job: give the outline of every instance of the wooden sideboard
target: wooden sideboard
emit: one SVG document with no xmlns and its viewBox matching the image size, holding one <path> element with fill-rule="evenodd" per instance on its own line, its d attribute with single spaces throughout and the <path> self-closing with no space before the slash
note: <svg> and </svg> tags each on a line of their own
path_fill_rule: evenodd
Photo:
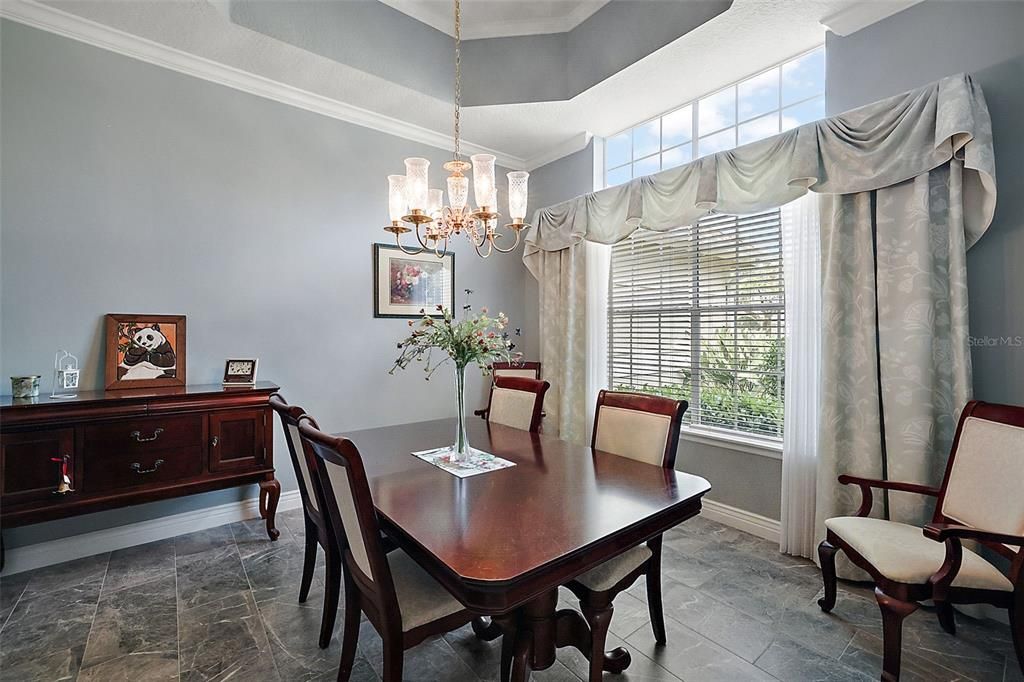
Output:
<svg viewBox="0 0 1024 682">
<path fill-rule="evenodd" d="M 274 518 L 281 490 L 273 466 L 273 414 L 267 399 L 279 388 L 270 382 L 259 382 L 255 387 L 189 386 L 179 388 L 81 392 L 74 399 L 0 397 L 0 527 L 11 527 L 252 483 L 260 485 L 260 509 L 271 541 L 279 537 Z M 71 490 L 61 493 L 62 467 L 66 461 Z"/>
</svg>

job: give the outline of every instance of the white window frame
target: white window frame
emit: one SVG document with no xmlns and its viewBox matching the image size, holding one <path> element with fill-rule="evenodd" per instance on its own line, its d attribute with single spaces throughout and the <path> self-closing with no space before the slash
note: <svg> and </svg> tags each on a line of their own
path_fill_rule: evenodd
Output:
<svg viewBox="0 0 1024 682">
<path fill-rule="evenodd" d="M 602 187 L 609 187 L 608 178 L 609 173 L 630 167 L 632 178 L 639 177 L 632 174 L 632 164 L 657 156 L 659 164 L 659 170 L 663 170 L 661 158 L 664 153 L 689 145 L 691 154 L 689 163 L 701 158 L 700 147 L 700 137 L 706 138 L 730 129 L 734 131 L 734 144 L 732 148 L 739 146 L 739 126 L 773 114 L 777 117 L 778 130 L 782 133 L 783 111 L 809 102 L 826 95 L 827 87 L 821 92 L 783 105 L 783 94 L 781 84 L 781 71 L 784 66 L 819 50 L 824 53 L 824 45 L 818 45 L 737 80 L 720 88 L 709 92 L 681 105 L 628 127 L 604 138 L 605 142 L 610 139 L 629 132 L 630 147 L 628 159 L 625 163 L 612 167 L 606 167 L 602 158 L 601 169 Z M 739 114 L 739 102 L 738 89 L 734 98 L 734 117 L 732 125 L 723 127 L 703 135 L 699 132 L 699 102 L 731 88 L 736 90 L 739 84 L 767 73 L 775 69 L 779 69 L 780 78 L 775 109 L 763 113 L 741 122 Z M 689 142 L 685 142 L 665 148 L 662 119 L 688 106 L 692 107 L 691 138 Z M 656 120 L 659 124 L 659 146 L 657 152 L 638 159 L 633 159 L 633 131 Z"/>
</svg>

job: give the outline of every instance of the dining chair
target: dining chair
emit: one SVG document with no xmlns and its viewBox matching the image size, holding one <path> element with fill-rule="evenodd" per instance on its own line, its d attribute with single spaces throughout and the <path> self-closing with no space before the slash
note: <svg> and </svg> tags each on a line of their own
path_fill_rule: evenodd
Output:
<svg viewBox="0 0 1024 682">
<path fill-rule="evenodd" d="M 826 519 L 826 538 L 818 548 L 825 594 L 818 604 L 827 613 L 835 607 L 837 592 L 835 554 L 841 549 L 853 563 L 870 574 L 875 584 L 875 595 L 881 611 L 883 634 L 882 680 L 900 679 L 902 623 L 925 600 L 933 600 L 941 627 L 952 635 L 956 631 L 953 604 L 984 603 L 1007 609 L 1018 665 L 1024 670 L 1024 545 L 1024 407 L 969 401 L 961 415 L 940 487 L 843 475 L 838 478 L 839 484 L 859 486 L 863 501 L 855 515 Z M 871 517 L 873 488 L 936 497 L 932 522 L 922 527 Z M 982 556 L 961 544 L 964 540 L 976 542 L 1010 561 L 1006 574 Z"/>
<path fill-rule="evenodd" d="M 300 439 L 298 421 L 306 414 L 301 407 L 288 404 L 280 393 L 273 393 L 269 399 L 270 405 L 278 415 L 280 419 L 299 490 L 304 518 L 305 540 L 304 555 L 298 602 L 304 604 L 310 591 L 317 558 L 318 546 L 324 549 L 326 561 L 326 573 L 324 602 L 320 634 L 318 643 L 321 648 L 327 648 L 333 632 L 341 589 L 341 569 L 339 554 L 332 546 L 328 525 L 317 501 L 310 472 L 310 466 Z"/>
<path fill-rule="evenodd" d="M 601 390 L 598 397 L 591 445 L 593 449 L 670 469 L 674 467 L 682 418 L 688 406 L 687 401 L 642 394 Z M 631 548 L 574 579 L 566 585 L 579 599 L 582 612 L 591 629 L 593 654 L 590 661 L 590 681 L 602 680 L 603 653 L 613 610 L 613 601 L 616 595 L 632 586 L 640 576 L 645 576 L 650 619 L 656 642 L 664 645 L 666 638 L 661 591 L 661 566 L 662 536 L 658 535 L 644 544 Z"/>
<path fill-rule="evenodd" d="M 307 415 L 300 419 L 299 430 L 302 442 L 313 464 L 311 472 L 318 503 L 325 510 L 335 545 L 341 549 L 345 590 L 344 623 L 338 681 L 350 679 L 355 657 L 361 613 L 365 614 L 383 640 L 383 682 L 401 682 L 404 651 L 432 636 L 449 632 L 471 621 L 474 615 L 401 549 L 386 553 L 366 474 L 358 449 L 350 440 L 322 433 Z"/>
<path fill-rule="evenodd" d="M 506 377 L 524 378 L 536 380 L 540 380 L 541 368 L 541 362 L 526 361 L 512 362 L 493 362 L 491 365 L 491 374 L 492 378 L 491 387 L 492 392 L 497 378 Z M 488 407 L 483 409 L 475 410 L 474 414 L 488 421 Z M 490 397 L 487 404 L 490 405 Z"/>
<path fill-rule="evenodd" d="M 489 403 L 486 409 L 488 423 L 500 424 L 537 433 L 541 424 L 543 403 L 546 392 L 550 387 L 549 382 L 523 377 L 498 376 L 494 381 L 490 394 Z"/>
</svg>

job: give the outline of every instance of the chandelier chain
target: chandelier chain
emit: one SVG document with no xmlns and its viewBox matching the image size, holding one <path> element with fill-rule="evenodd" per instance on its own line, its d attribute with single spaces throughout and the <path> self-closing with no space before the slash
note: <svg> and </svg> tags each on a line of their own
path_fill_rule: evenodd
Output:
<svg viewBox="0 0 1024 682">
<path fill-rule="evenodd" d="M 461 90 L 461 4 L 460 0 L 454 0 L 454 7 L 455 35 L 455 81 L 454 104 L 454 154 L 455 160 L 460 160 L 460 128 Z"/>
</svg>

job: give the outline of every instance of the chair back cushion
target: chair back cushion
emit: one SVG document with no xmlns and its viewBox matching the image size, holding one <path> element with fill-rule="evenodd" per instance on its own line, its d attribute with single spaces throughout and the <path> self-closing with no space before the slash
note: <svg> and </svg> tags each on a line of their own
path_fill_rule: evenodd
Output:
<svg viewBox="0 0 1024 682">
<path fill-rule="evenodd" d="M 959 438 L 949 469 L 941 512 L 944 516 L 970 526 L 1003 534 L 1024 535 L 1024 426 L 969 416 L 963 420 Z"/>
<path fill-rule="evenodd" d="M 347 467 L 328 461 L 324 461 L 324 465 L 333 494 L 336 501 L 346 540 L 354 561 L 363 573 L 372 581 L 374 576 L 364 537 L 366 529 L 362 527 L 356 509 L 355 498 Z"/>
<path fill-rule="evenodd" d="M 319 511 L 309 470 L 308 462 L 305 457 L 297 424 L 289 423 L 285 423 L 285 434 L 290 451 L 295 452 L 295 461 L 298 465 L 300 476 L 308 493 L 308 497 L 309 503 L 314 511 Z"/>
<path fill-rule="evenodd" d="M 495 386 L 492 390 L 488 421 L 524 430 L 530 430 L 538 394 L 530 392 Z"/>
<path fill-rule="evenodd" d="M 672 418 L 667 415 L 603 405 L 599 407 L 594 445 L 596 449 L 650 464 L 661 466 L 665 457 L 665 453 L 672 426 Z"/>
</svg>

